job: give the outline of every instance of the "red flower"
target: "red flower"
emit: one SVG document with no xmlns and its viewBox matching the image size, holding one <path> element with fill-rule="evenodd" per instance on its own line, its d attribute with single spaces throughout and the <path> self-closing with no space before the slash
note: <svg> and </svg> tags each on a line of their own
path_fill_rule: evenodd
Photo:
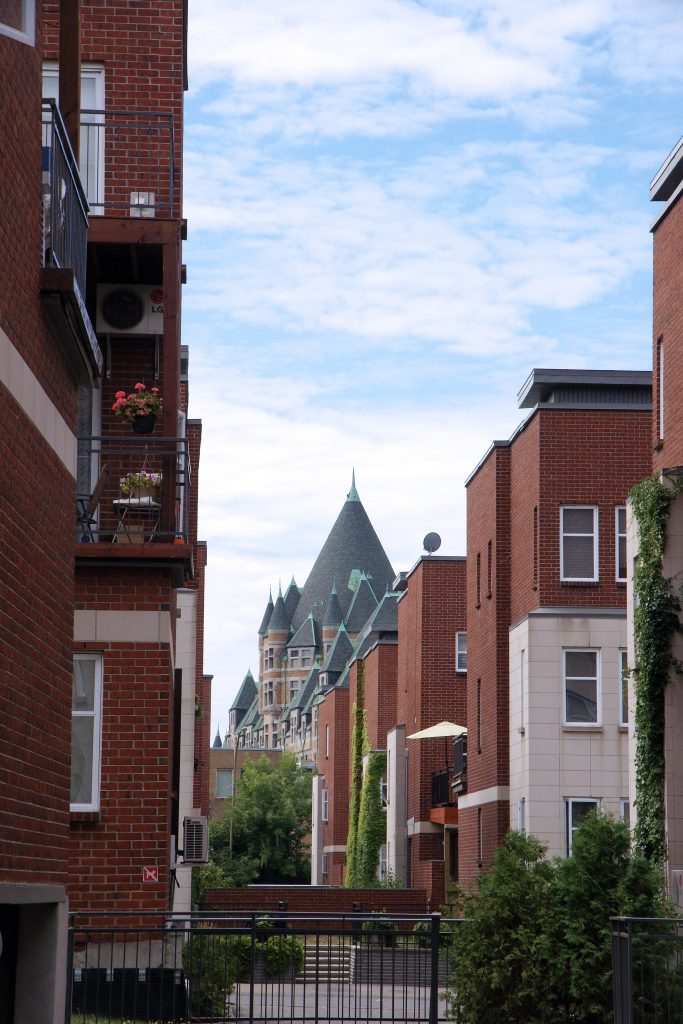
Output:
<svg viewBox="0 0 683 1024">
<path fill-rule="evenodd" d="M 135 386 L 135 390 L 138 391 L 144 391 L 146 386 L 142 383 L 136 383 Z"/>
<path fill-rule="evenodd" d="M 124 391 L 120 390 L 115 393 L 115 397 L 118 399 L 125 399 L 126 396 Z"/>
<path fill-rule="evenodd" d="M 154 387 L 150 389 L 153 394 L 159 393 L 159 388 L 155 387 Z"/>
</svg>

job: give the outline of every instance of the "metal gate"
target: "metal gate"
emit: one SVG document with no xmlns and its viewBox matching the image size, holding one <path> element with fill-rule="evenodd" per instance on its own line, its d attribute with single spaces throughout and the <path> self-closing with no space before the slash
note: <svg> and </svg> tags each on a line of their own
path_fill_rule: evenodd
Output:
<svg viewBox="0 0 683 1024">
<path fill-rule="evenodd" d="M 165 915 L 113 914 L 72 915 L 70 931 L 69 998 L 69 1024 L 113 1024 L 148 1021 L 163 1022 L 291 1021 L 327 1024 L 356 1021 L 417 1022 L 436 1024 L 447 1019 L 447 990 L 450 936 L 458 921 L 446 921 L 438 914 L 425 916 L 373 914 L 333 915 L 290 915 L 278 912 L 243 915 L 217 914 Z"/>
</svg>

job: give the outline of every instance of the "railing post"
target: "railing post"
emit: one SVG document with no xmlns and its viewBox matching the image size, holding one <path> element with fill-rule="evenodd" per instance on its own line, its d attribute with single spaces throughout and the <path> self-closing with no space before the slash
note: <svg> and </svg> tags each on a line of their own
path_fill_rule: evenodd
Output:
<svg viewBox="0 0 683 1024">
<path fill-rule="evenodd" d="M 438 999 L 440 936 L 440 921 L 441 917 L 440 913 L 436 912 L 431 914 L 431 967 L 430 990 L 429 1024 L 438 1024 Z"/>
<path fill-rule="evenodd" d="M 255 962 L 256 930 L 256 913 L 251 913 L 251 944 L 250 967 L 250 982 L 249 1005 L 249 1022 L 252 1024 L 254 1017 L 254 984 Z"/>
</svg>

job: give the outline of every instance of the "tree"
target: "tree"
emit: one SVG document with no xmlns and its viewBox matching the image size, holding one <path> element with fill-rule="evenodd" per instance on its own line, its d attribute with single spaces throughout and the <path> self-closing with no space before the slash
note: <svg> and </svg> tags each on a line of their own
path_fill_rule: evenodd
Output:
<svg viewBox="0 0 683 1024">
<path fill-rule="evenodd" d="M 288 884 L 310 881 L 310 865 L 307 839 L 311 828 L 311 771 L 298 766 L 293 752 L 285 752 L 274 765 L 264 755 L 258 762 L 247 762 L 230 806 L 221 818 L 210 825 L 210 864 L 200 872 L 199 893 L 209 886 L 244 886 L 251 883 Z"/>
<path fill-rule="evenodd" d="M 546 935 L 554 872 L 553 865 L 544 858 L 545 847 L 537 838 L 510 831 L 495 856 L 488 874 L 480 877 L 478 894 L 466 894 L 464 901 L 465 922 L 454 930 L 454 940 L 451 1002 L 460 1009 L 454 1016 L 465 1024 L 540 1024 L 548 1019 Z"/>
<path fill-rule="evenodd" d="M 637 852 L 631 853 L 628 825 L 591 811 L 585 818 L 572 843 L 572 856 L 557 862 L 555 885 L 556 927 L 553 962 L 557 988 L 566 993 L 569 1019 L 580 1019 L 583 1024 L 606 1024 L 613 1019 L 611 931 L 610 916 L 664 917 L 672 912 L 664 897 L 664 879 L 660 868 Z"/>
<path fill-rule="evenodd" d="M 658 866 L 631 852 L 628 826 L 591 811 L 573 837 L 571 857 L 548 862 L 543 845 L 535 837 L 509 832 L 487 875 L 480 879 L 479 892 L 465 897 L 465 923 L 455 931 L 451 1002 L 459 1008 L 461 1024 L 565 1024 L 610 1024 L 613 1020 L 610 916 L 667 917 L 672 909 L 664 897 L 664 878 Z M 670 968 L 670 951 L 656 944 L 647 949 L 647 968 L 656 968 L 661 980 Z"/>
</svg>

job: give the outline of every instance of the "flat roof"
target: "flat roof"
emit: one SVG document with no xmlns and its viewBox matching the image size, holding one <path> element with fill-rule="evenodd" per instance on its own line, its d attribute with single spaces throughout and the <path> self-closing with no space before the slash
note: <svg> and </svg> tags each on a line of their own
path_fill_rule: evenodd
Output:
<svg viewBox="0 0 683 1024">
<path fill-rule="evenodd" d="M 683 180 L 683 136 L 670 152 L 650 183 L 650 197 L 652 201 L 669 200 L 678 187 Z"/>
<path fill-rule="evenodd" d="M 600 388 L 610 388 L 621 389 L 629 387 L 651 387 L 652 375 L 651 371 L 559 369 L 558 369 L 534 368 L 518 393 L 518 404 L 520 408 L 532 408 L 547 401 L 555 389 L 560 385 L 589 386 Z"/>
</svg>

